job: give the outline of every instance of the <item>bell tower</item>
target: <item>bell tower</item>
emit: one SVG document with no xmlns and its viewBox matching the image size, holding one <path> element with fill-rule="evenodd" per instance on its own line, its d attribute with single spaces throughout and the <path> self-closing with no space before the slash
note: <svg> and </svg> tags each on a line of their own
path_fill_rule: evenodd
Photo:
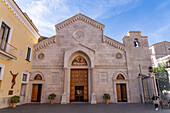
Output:
<svg viewBox="0 0 170 113">
<path fill-rule="evenodd" d="M 141 71 L 144 74 L 148 75 L 148 67 L 151 66 L 151 60 L 149 51 L 148 42 L 147 36 L 141 36 L 141 31 L 129 31 L 126 36 L 123 37 L 123 42 L 125 46 L 126 52 L 127 70 L 129 78 L 129 88 L 132 89 L 130 93 L 130 98 L 132 103 L 135 102 L 141 102 L 140 92 L 138 80 L 138 75 Z"/>
</svg>

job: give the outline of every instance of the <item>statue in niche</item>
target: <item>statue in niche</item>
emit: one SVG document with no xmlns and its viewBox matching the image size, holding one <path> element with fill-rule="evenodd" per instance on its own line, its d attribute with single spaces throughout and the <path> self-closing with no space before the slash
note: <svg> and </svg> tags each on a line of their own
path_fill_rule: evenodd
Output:
<svg viewBox="0 0 170 113">
<path fill-rule="evenodd" d="M 73 60 L 72 65 L 75 66 L 83 66 L 87 65 L 87 63 L 85 59 L 81 56 L 78 56 Z"/>
<path fill-rule="evenodd" d="M 11 70 L 10 72 L 13 77 L 11 82 L 12 82 L 11 90 L 12 88 L 13 90 L 14 85 L 16 84 L 15 80 L 18 74 L 17 72 L 17 74 L 13 74 Z"/>
</svg>

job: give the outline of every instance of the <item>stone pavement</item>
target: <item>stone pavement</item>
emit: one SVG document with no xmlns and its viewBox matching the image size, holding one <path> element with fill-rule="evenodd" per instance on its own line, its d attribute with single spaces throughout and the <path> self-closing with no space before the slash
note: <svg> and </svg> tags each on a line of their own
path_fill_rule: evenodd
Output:
<svg viewBox="0 0 170 113">
<path fill-rule="evenodd" d="M 0 113 L 170 113 L 170 109 L 161 109 L 157 111 L 156 112 L 153 108 L 153 105 L 149 104 L 148 105 L 146 104 L 107 104 L 109 105 L 103 104 L 99 104 L 93 105 L 85 103 L 87 104 L 78 103 L 80 104 L 65 104 L 67 105 L 55 104 L 52 105 L 48 104 L 44 104 L 34 103 L 32 104 L 19 105 L 15 108 L 10 108 L 12 107 L 1 109 L 0 108 Z"/>
</svg>

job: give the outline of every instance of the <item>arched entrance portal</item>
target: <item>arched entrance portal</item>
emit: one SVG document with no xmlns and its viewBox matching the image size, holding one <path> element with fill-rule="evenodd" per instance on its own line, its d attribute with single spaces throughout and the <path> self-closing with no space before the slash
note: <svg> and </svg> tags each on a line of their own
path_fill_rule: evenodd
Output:
<svg viewBox="0 0 170 113">
<path fill-rule="evenodd" d="M 88 64 L 85 58 L 79 55 L 77 56 L 76 56 L 72 62 L 72 66 L 70 76 L 70 102 L 88 102 L 88 68 L 85 68 L 89 65 Z"/>
</svg>

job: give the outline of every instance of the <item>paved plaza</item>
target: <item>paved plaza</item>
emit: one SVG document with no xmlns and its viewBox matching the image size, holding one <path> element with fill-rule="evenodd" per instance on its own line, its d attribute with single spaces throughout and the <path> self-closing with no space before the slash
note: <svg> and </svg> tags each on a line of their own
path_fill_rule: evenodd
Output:
<svg viewBox="0 0 170 113">
<path fill-rule="evenodd" d="M 69 104 L 65 105 L 57 104 L 49 105 L 51 104 L 44 104 L 34 103 L 36 104 L 31 104 L 19 105 L 15 108 L 10 107 L 8 108 L 0 109 L 0 113 L 170 113 L 170 109 L 161 109 L 157 111 L 156 112 L 153 108 L 153 105 L 149 104 L 107 104 L 109 105 L 103 104 L 98 104 L 94 105 L 88 104 Z"/>
</svg>

